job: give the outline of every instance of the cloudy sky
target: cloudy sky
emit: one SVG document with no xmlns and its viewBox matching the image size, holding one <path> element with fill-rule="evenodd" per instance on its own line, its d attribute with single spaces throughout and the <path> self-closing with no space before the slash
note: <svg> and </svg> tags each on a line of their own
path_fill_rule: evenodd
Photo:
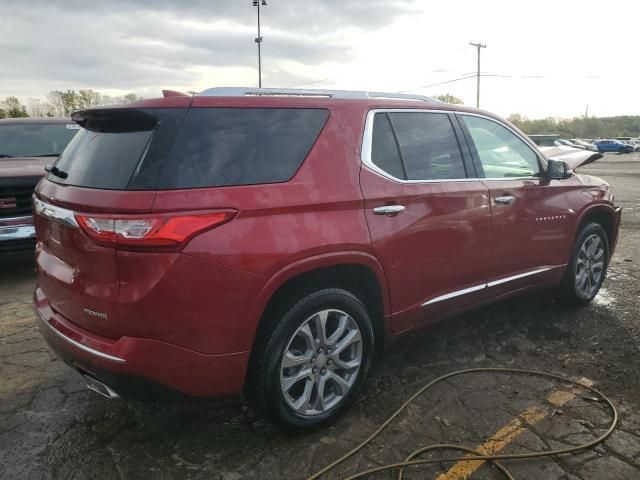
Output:
<svg viewBox="0 0 640 480">
<path fill-rule="evenodd" d="M 261 9 L 263 24 L 263 85 L 269 87 L 349 88 L 364 90 L 406 91 L 430 95 L 450 93 L 460 97 L 469 105 L 475 105 L 475 78 L 460 79 L 476 72 L 476 51 L 468 42 L 484 42 L 488 47 L 482 51 L 481 107 L 506 116 L 517 112 L 532 118 L 583 115 L 588 105 L 590 115 L 640 114 L 640 58 L 637 54 L 640 1 L 610 0 L 605 3 L 588 0 L 520 1 L 400 0 L 267 0 L 269 5 Z M 0 57 L 2 61 L 0 96 L 43 97 L 51 90 L 91 88 L 113 96 L 133 91 L 146 97 L 159 96 L 162 88 L 196 92 L 212 86 L 257 85 L 256 32 L 256 10 L 251 0 L 0 0 Z"/>
</svg>

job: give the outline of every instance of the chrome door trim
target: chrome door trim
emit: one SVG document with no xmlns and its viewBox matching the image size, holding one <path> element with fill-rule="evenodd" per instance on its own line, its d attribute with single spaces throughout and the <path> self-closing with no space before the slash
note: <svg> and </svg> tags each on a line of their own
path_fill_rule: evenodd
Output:
<svg viewBox="0 0 640 480">
<path fill-rule="evenodd" d="M 542 267 L 534 270 L 504 278 L 494 281 L 474 286 L 459 290 L 456 290 L 451 292 L 434 298 L 420 305 L 424 307 L 431 304 L 446 300 L 460 296 L 489 288 L 533 275 L 551 270 L 556 267 Z"/>
<path fill-rule="evenodd" d="M 126 363 L 126 360 L 121 358 L 110 355 L 104 353 L 86 346 L 72 339 L 56 329 L 38 312 L 36 312 L 41 321 L 49 330 L 62 339 L 79 349 L 83 351 L 98 357 L 115 362 L 120 363 Z"/>
<path fill-rule="evenodd" d="M 447 294 L 436 297 L 422 304 L 423 307 L 431 304 L 446 300 L 467 294 L 485 289 L 487 286 L 486 284 L 482 284 L 463 289 L 454 291 Z"/>
<path fill-rule="evenodd" d="M 508 277 L 487 283 L 487 287 L 491 287 L 506 283 L 512 281 L 523 278 L 533 275 L 547 271 L 552 269 L 554 267 L 542 267 L 544 268 L 539 268 L 535 270 L 516 275 Z"/>
<path fill-rule="evenodd" d="M 74 215 L 74 212 L 70 210 L 55 206 L 40 200 L 34 196 L 33 199 L 34 209 L 35 213 L 43 217 L 62 224 L 73 227 L 79 227 Z"/>
</svg>

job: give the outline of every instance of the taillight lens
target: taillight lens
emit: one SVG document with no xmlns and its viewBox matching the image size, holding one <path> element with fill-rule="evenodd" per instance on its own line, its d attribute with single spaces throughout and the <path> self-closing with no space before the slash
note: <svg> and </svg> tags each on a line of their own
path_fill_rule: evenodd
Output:
<svg viewBox="0 0 640 480">
<path fill-rule="evenodd" d="M 90 215 L 76 214 L 75 218 L 83 230 L 97 243 L 110 246 L 149 247 L 176 247 L 186 242 L 195 235 L 209 229 L 222 225 L 233 218 L 236 212 L 231 210 L 202 214 L 198 213 L 175 215 Z"/>
</svg>

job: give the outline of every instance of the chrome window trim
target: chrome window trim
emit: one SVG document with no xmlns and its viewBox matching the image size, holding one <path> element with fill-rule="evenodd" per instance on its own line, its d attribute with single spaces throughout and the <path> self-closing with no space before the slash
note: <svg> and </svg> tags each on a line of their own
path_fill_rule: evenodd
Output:
<svg viewBox="0 0 640 480">
<path fill-rule="evenodd" d="M 74 215 L 73 211 L 49 204 L 40 200 L 34 196 L 33 199 L 34 209 L 35 213 L 43 217 L 62 224 L 73 227 L 79 227 Z"/>
<path fill-rule="evenodd" d="M 542 267 L 530 271 L 493 281 L 459 290 L 456 290 L 434 298 L 420 305 L 424 307 L 429 305 L 435 303 L 453 298 L 478 291 L 483 290 L 519 279 L 551 270 L 555 267 Z"/>
<path fill-rule="evenodd" d="M 421 184 L 455 182 L 473 182 L 489 180 L 494 181 L 531 180 L 541 180 L 542 176 L 508 177 L 497 178 L 475 177 L 471 177 L 452 179 L 418 180 L 406 180 L 395 177 L 373 163 L 371 159 L 373 126 L 374 118 L 377 113 L 433 113 L 476 116 L 482 118 L 492 121 L 506 128 L 519 138 L 530 148 L 533 147 L 515 131 L 507 125 L 492 118 L 486 115 L 474 113 L 461 112 L 453 110 L 413 108 L 384 108 L 382 109 L 371 109 L 367 113 L 361 151 L 361 163 L 369 170 L 388 180 L 403 184 Z M 544 171 L 546 168 L 546 162 L 543 156 L 537 150 L 531 149 L 541 161 Z"/>
<path fill-rule="evenodd" d="M 42 323 L 46 325 L 49 330 L 62 339 L 83 351 L 107 360 L 119 363 L 126 363 L 126 360 L 121 358 L 110 355 L 104 353 L 86 346 L 76 341 L 65 335 L 56 329 L 51 325 L 46 320 L 39 312 L 36 312 Z"/>
<path fill-rule="evenodd" d="M 545 157 L 537 149 L 532 146 L 532 141 L 527 138 L 525 138 L 512 128 L 504 123 L 496 119 L 489 116 L 476 113 L 464 112 L 453 112 L 459 116 L 470 116 L 482 118 L 493 122 L 507 129 L 523 142 L 537 157 L 541 164 L 542 169 L 541 173 L 546 172 L 547 165 Z M 541 179 L 541 176 L 529 176 L 527 177 L 507 177 L 507 179 Z M 504 177 L 494 178 L 483 177 L 487 180 L 504 180 Z"/>
<path fill-rule="evenodd" d="M 387 108 L 383 109 L 372 109 L 367 112 L 361 152 L 361 163 L 373 172 L 387 179 L 398 183 L 407 184 L 421 184 L 451 182 L 461 182 L 478 181 L 483 179 L 475 177 L 452 179 L 418 180 L 406 180 L 395 177 L 373 163 L 371 159 L 372 141 L 374 117 L 379 113 L 438 113 L 448 116 L 452 111 L 437 109 L 407 108 Z"/>
</svg>

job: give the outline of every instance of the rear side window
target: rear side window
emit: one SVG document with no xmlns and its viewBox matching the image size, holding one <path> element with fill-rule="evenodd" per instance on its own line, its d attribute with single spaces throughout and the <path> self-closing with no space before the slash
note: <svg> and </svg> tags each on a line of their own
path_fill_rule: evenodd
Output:
<svg viewBox="0 0 640 480">
<path fill-rule="evenodd" d="M 460 149 L 453 128 L 447 114 L 441 113 L 401 112 L 389 115 L 397 136 L 401 153 L 409 180 L 461 179 L 467 177 Z"/>
<path fill-rule="evenodd" d="M 292 177 L 305 159 L 319 135 L 328 117 L 328 111 L 323 109 L 261 108 L 194 108 L 188 111 L 160 180 L 158 187 L 168 189 L 239 185 L 284 182 Z"/>
<path fill-rule="evenodd" d="M 387 113 L 375 114 L 372 137 L 371 159 L 374 164 L 397 179 L 406 179 L 406 174 L 404 171 L 402 161 L 390 122 Z"/>
<path fill-rule="evenodd" d="M 396 178 L 406 180 L 433 180 L 466 178 L 466 173 L 461 152 L 451 123 L 447 114 L 443 113 L 413 112 L 391 112 L 387 113 L 377 113 L 374 118 L 371 152 L 371 161 L 378 167 Z"/>
</svg>

